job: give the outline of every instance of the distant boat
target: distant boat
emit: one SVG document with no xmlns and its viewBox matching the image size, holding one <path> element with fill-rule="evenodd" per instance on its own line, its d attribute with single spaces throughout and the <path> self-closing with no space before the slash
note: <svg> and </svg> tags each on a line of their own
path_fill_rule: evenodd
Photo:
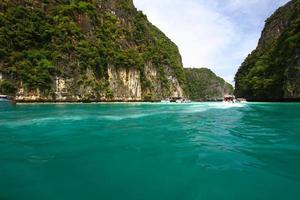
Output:
<svg viewBox="0 0 300 200">
<path fill-rule="evenodd" d="M 6 95 L 0 95 L 0 101 L 9 101 L 8 96 Z"/>
<path fill-rule="evenodd" d="M 223 99 L 223 102 L 226 103 L 247 103 L 247 100 L 243 98 L 240 98 L 236 99 L 234 95 L 225 95 Z"/>
<path fill-rule="evenodd" d="M 225 95 L 223 99 L 223 102 L 226 103 L 237 103 L 237 101 L 234 95 Z"/>
<path fill-rule="evenodd" d="M 176 102 L 177 103 L 191 103 L 191 101 L 187 99 L 179 98 L 181 99 L 177 99 Z"/>
<path fill-rule="evenodd" d="M 161 103 L 170 103 L 171 102 L 170 99 L 165 99 L 161 100 Z"/>
<path fill-rule="evenodd" d="M 183 103 L 191 103 L 191 100 L 187 99 L 184 99 Z"/>
<path fill-rule="evenodd" d="M 236 100 L 240 103 L 247 103 L 247 100 L 243 98 L 239 98 Z"/>
</svg>

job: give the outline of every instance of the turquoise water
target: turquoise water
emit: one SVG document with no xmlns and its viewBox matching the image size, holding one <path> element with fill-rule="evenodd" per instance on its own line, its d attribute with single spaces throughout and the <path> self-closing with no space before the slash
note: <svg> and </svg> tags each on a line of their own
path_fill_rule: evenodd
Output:
<svg viewBox="0 0 300 200">
<path fill-rule="evenodd" d="M 173 104 L 114 104 L 62 105 L 23 105 L 11 106 L 1 103 L 0 108 L 0 200 L 45 200 L 88 199 L 119 200 L 123 199 L 134 200 L 209 200 L 213 199 L 236 200 L 283 200 L 300 200 L 300 104 L 238 104 L 230 106 L 219 103 Z"/>
</svg>

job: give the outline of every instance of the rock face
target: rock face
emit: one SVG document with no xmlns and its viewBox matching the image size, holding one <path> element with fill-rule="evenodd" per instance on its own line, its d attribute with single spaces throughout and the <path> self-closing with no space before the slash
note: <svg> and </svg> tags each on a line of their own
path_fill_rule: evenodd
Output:
<svg viewBox="0 0 300 200">
<path fill-rule="evenodd" d="M 226 82 L 221 78 L 217 76 L 210 69 L 204 68 L 186 68 L 185 70 L 189 92 L 189 95 L 192 100 L 204 101 L 208 100 L 221 99 L 225 96 L 223 95 L 232 94 L 233 92 L 233 86 Z"/>
<path fill-rule="evenodd" d="M 108 71 L 109 81 L 110 87 L 112 90 L 113 94 L 117 94 L 114 96 L 115 100 L 126 101 L 124 100 L 138 101 L 142 100 L 141 79 L 140 73 L 139 70 L 135 69 L 127 69 L 125 68 L 121 69 L 117 69 L 113 66 L 109 66 Z"/>
<path fill-rule="evenodd" d="M 85 1 L 75 0 L 71 1 L 59 0 L 5 0 L 0 2 L 0 93 L 14 95 L 18 101 L 132 101 L 155 100 L 168 97 L 183 97 L 186 81 L 181 59 L 177 46 L 171 41 L 159 30 L 148 21 L 146 16 L 134 7 L 132 0 L 91 0 Z"/>
<path fill-rule="evenodd" d="M 292 0 L 284 6 L 278 9 L 270 18 L 266 20 L 266 24 L 257 47 L 246 59 L 237 72 L 235 79 L 235 92 L 236 96 L 246 98 L 250 101 L 300 101 L 300 0 Z"/>
</svg>

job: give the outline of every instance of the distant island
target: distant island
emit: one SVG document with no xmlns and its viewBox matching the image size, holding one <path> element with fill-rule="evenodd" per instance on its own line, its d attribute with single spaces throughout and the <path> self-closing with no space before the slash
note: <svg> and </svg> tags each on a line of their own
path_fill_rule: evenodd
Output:
<svg viewBox="0 0 300 200">
<path fill-rule="evenodd" d="M 190 98 L 194 101 L 214 101 L 223 100 L 224 95 L 231 94 L 233 94 L 233 86 L 220 77 L 219 77 L 209 69 L 205 68 L 187 68 L 186 67 L 185 72 L 187 79 L 188 92 Z"/>
</svg>

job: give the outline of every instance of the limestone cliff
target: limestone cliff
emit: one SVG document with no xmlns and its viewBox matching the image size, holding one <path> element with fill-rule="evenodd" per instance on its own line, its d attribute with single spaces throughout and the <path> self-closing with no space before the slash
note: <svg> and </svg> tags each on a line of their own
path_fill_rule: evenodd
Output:
<svg viewBox="0 0 300 200">
<path fill-rule="evenodd" d="M 177 46 L 171 41 L 159 30 L 148 21 L 146 16 L 134 7 L 132 0 L 90 0 L 86 1 L 74 0 L 67 1 L 63 0 L 5 0 L 0 2 L 0 93 L 14 95 L 18 101 L 132 101 L 155 100 L 168 97 L 184 97 L 184 88 L 186 81 L 179 52 Z"/>
<path fill-rule="evenodd" d="M 277 10 L 267 21 L 257 47 L 246 59 L 237 72 L 235 79 L 236 83 L 235 88 L 235 94 L 239 97 L 244 97 L 251 101 L 300 101 L 300 0 L 293 0 Z"/>
</svg>

